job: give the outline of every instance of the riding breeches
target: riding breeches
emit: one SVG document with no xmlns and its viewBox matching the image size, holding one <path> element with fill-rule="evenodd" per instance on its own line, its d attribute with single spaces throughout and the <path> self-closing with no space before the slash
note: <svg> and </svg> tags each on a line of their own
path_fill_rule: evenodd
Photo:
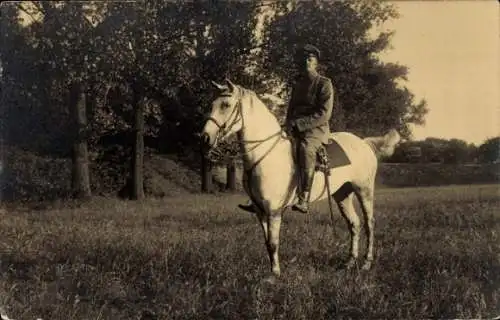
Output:
<svg viewBox="0 0 500 320">
<path fill-rule="evenodd" d="M 322 141 L 320 138 L 312 137 L 302 137 L 299 139 L 297 139 L 296 151 L 299 168 L 299 172 L 301 172 L 302 188 L 303 191 L 309 191 L 310 187 L 309 183 L 313 175 L 314 175 L 317 157 L 317 153 L 319 149 L 322 145 Z"/>
</svg>

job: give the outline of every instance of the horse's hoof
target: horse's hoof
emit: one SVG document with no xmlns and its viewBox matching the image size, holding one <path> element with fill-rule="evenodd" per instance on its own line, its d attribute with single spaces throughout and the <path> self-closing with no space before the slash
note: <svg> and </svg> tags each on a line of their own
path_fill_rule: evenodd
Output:
<svg viewBox="0 0 500 320">
<path fill-rule="evenodd" d="M 361 269 L 364 271 L 368 271 L 370 270 L 372 266 L 372 262 L 370 261 L 365 261 Z"/>
</svg>

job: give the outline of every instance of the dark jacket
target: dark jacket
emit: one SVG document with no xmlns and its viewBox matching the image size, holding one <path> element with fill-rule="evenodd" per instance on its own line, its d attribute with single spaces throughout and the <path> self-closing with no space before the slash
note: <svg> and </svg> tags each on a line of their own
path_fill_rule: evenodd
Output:
<svg viewBox="0 0 500 320">
<path fill-rule="evenodd" d="M 303 137 L 311 137 L 318 138 L 327 144 L 330 133 L 330 128 L 329 121 L 332 115 L 334 96 L 334 91 L 332 83 L 329 78 L 316 74 L 311 77 L 305 76 L 298 78 L 292 89 L 292 94 L 287 113 L 286 122 L 287 126 L 295 127 Z"/>
</svg>

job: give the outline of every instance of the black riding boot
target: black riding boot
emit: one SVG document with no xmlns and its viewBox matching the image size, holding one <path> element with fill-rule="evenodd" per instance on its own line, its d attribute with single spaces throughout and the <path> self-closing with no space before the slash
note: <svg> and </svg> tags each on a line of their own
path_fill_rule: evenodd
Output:
<svg viewBox="0 0 500 320">
<path fill-rule="evenodd" d="M 299 199 L 298 203 L 293 206 L 292 209 L 304 213 L 309 213 L 309 203 L 310 191 L 312 187 L 313 180 L 315 172 L 315 170 L 308 170 L 303 173 L 303 177 L 301 183 L 301 187 L 299 191 L 298 197 Z"/>
</svg>

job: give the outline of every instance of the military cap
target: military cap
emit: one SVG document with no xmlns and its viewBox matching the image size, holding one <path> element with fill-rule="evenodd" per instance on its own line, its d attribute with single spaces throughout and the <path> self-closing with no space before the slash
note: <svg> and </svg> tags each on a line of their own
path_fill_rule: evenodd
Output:
<svg viewBox="0 0 500 320">
<path fill-rule="evenodd" d="M 306 55 L 312 54 L 312 55 L 316 56 L 317 59 L 320 59 L 320 50 L 316 47 L 312 45 L 308 44 L 306 44 L 302 49 L 300 52 L 301 54 Z"/>
</svg>

